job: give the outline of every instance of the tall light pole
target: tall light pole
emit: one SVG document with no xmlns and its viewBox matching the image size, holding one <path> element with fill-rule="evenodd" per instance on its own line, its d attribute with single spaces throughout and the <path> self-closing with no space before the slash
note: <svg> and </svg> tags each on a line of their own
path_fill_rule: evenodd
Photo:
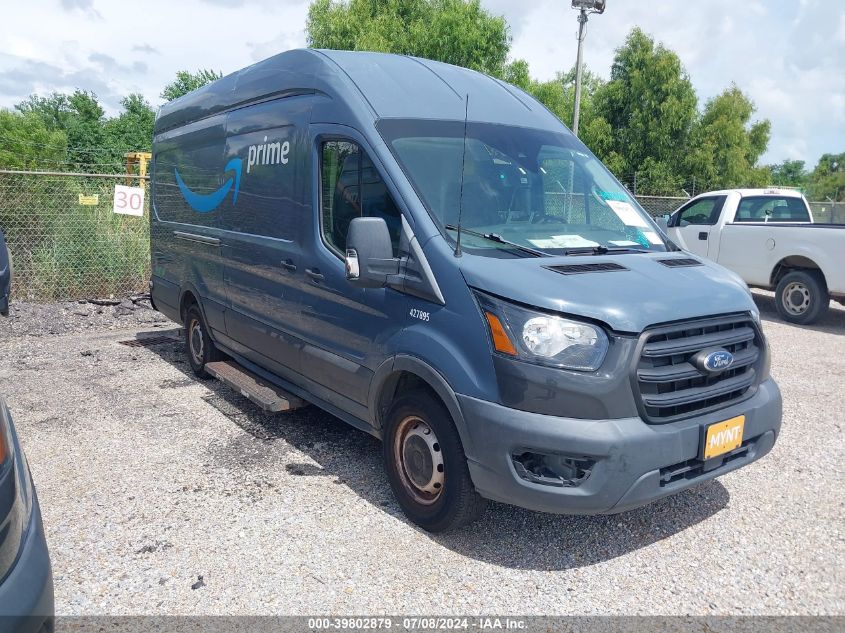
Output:
<svg viewBox="0 0 845 633">
<path fill-rule="evenodd" d="M 600 14 L 604 12 L 606 4 L 606 0 L 571 0 L 571 7 L 579 10 L 578 20 L 579 26 L 577 39 L 578 43 L 576 65 L 576 76 L 574 109 L 573 124 L 572 131 L 577 137 L 579 126 L 580 104 L 581 88 L 583 69 L 583 44 L 585 37 L 586 24 L 588 20 L 588 13 L 596 13 Z"/>
</svg>

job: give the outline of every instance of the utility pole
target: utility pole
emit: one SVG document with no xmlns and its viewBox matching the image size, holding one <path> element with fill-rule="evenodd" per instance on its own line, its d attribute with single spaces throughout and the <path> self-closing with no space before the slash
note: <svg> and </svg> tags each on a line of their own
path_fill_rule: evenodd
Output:
<svg viewBox="0 0 845 633">
<path fill-rule="evenodd" d="M 583 43 L 585 35 L 585 30 L 588 19 L 586 10 L 582 8 L 579 13 L 578 18 L 579 25 L 578 32 L 578 40 L 576 66 L 575 101 L 574 105 L 573 126 L 572 130 L 576 137 L 578 136 L 580 112 L 581 89 L 583 69 L 582 59 L 583 53 Z"/>
<path fill-rule="evenodd" d="M 577 137 L 579 128 L 581 88 L 583 71 L 583 43 L 586 36 L 586 26 L 588 19 L 588 13 L 596 13 L 600 14 L 604 12 L 606 4 L 606 0 L 571 0 L 571 7 L 579 10 L 578 21 L 579 25 L 577 38 L 578 42 L 576 64 L 576 77 L 574 110 L 572 131 Z"/>
</svg>

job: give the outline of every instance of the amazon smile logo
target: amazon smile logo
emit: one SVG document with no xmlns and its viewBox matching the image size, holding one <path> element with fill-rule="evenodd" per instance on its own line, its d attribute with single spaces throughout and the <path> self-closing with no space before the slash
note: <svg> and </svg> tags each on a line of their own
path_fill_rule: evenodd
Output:
<svg viewBox="0 0 845 633">
<path fill-rule="evenodd" d="M 200 213 L 207 213 L 212 211 L 220 205 L 232 188 L 233 192 L 233 207 L 236 203 L 240 184 L 243 160 L 239 158 L 234 158 L 227 163 L 224 169 L 224 174 L 234 170 L 234 175 L 228 178 L 221 187 L 211 194 L 197 194 L 189 189 L 179 174 L 178 169 L 174 169 L 175 179 L 183 196 L 191 208 Z"/>
<path fill-rule="evenodd" d="M 243 158 L 233 158 L 225 166 L 224 173 L 235 172 L 232 176 L 228 177 L 221 187 L 209 194 L 199 194 L 193 191 L 187 186 L 179 173 L 178 169 L 174 169 L 175 179 L 182 194 L 189 206 L 194 210 L 200 213 L 207 213 L 216 209 L 223 201 L 231 189 L 233 192 L 232 205 L 236 205 L 242 174 Z M 266 135 L 261 143 L 247 147 L 247 159 L 246 174 L 255 171 L 255 167 L 270 165 L 287 165 L 289 161 L 290 141 L 269 141 Z"/>
</svg>

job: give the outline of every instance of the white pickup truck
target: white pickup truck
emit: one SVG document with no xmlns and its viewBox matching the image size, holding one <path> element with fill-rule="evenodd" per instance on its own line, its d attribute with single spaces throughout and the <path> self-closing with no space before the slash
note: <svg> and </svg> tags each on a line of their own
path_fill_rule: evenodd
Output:
<svg viewBox="0 0 845 633">
<path fill-rule="evenodd" d="M 810 324 L 818 319 L 828 310 L 831 298 L 845 305 L 845 225 L 815 224 L 805 197 L 796 191 L 773 189 L 740 189 L 709 192 L 697 196 L 672 213 L 667 222 L 667 232 L 670 238 L 684 250 L 717 262 L 738 274 L 749 286 L 776 290 L 776 307 L 784 319 L 797 324 Z"/>
</svg>

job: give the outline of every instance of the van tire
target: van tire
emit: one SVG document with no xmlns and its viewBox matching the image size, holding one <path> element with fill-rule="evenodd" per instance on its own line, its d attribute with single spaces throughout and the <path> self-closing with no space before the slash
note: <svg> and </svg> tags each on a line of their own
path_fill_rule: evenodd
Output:
<svg viewBox="0 0 845 633">
<path fill-rule="evenodd" d="M 383 452 L 388 479 L 398 503 L 410 520 L 429 532 L 441 532 L 459 528 L 472 522 L 483 514 L 488 502 L 478 494 L 471 480 L 461 441 L 449 412 L 439 400 L 426 390 L 414 390 L 399 397 L 392 405 L 386 417 L 383 439 Z M 427 492 L 419 488 L 426 485 L 438 487 L 437 491 Z M 414 459 L 416 470 L 410 465 L 406 466 L 406 457 Z M 428 472 L 431 476 L 424 485 Z"/>
<path fill-rule="evenodd" d="M 806 270 L 795 270 L 783 276 L 777 284 L 775 302 L 778 313 L 786 321 L 801 325 L 806 325 L 814 323 L 824 316 L 829 309 L 830 297 L 823 277 L 818 271 Z"/>
<path fill-rule="evenodd" d="M 205 364 L 221 360 L 223 356 L 213 343 L 208 333 L 208 329 L 198 306 L 193 303 L 186 312 L 184 325 L 186 352 L 190 366 L 196 376 L 202 379 L 212 378 L 205 370 Z"/>
</svg>

